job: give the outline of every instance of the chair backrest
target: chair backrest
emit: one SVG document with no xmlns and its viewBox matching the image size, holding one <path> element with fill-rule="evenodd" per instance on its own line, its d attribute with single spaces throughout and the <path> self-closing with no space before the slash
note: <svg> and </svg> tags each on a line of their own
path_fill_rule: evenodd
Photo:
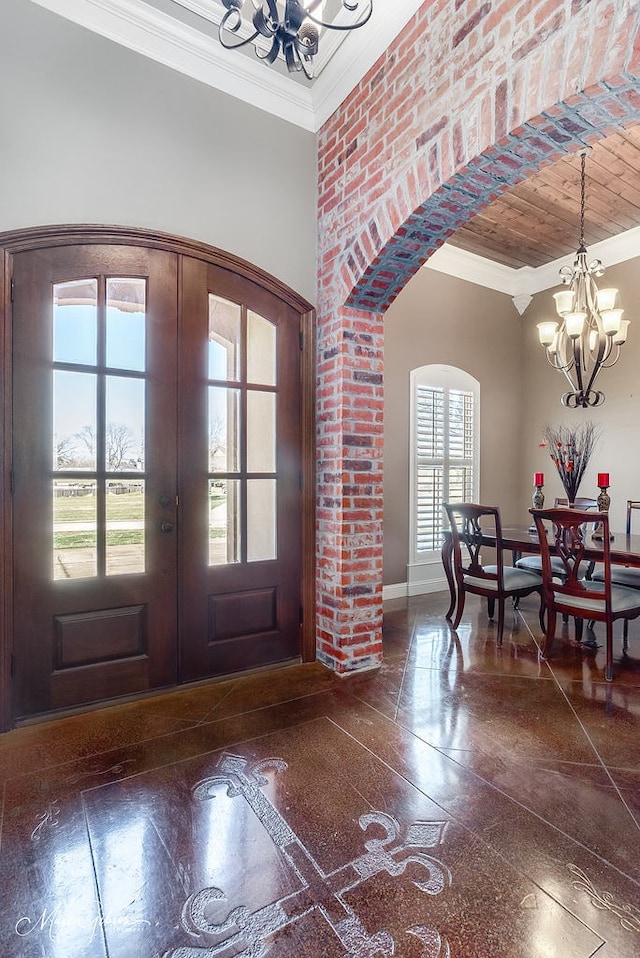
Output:
<svg viewBox="0 0 640 958">
<path fill-rule="evenodd" d="M 545 510 L 529 509 L 535 521 L 540 543 L 542 562 L 543 596 L 546 607 L 570 607 L 574 598 L 604 600 L 606 607 L 610 610 L 611 594 L 611 567 L 608 512 L 593 513 L 588 510 L 555 508 Z M 593 560 L 585 557 L 585 525 L 594 521 L 602 524 L 602 560 L 604 591 L 601 582 L 597 591 L 589 588 L 589 581 L 584 579 Z M 561 577 L 551 567 L 552 549 L 555 557 L 563 563 L 563 573 Z M 548 536 L 544 526 L 545 520 L 551 524 L 551 530 Z"/>
<path fill-rule="evenodd" d="M 478 580 L 485 580 L 489 583 L 496 583 L 499 590 L 504 587 L 502 532 L 500 515 L 498 507 L 471 503 L 445 503 L 444 507 L 447 513 L 452 534 L 454 572 L 460 585 L 464 575 L 469 575 Z M 489 537 L 496 554 L 495 570 L 487 572 L 483 566 L 480 553 L 485 535 Z"/>
<path fill-rule="evenodd" d="M 571 504 L 567 498 L 560 498 L 556 497 L 554 503 L 555 507 L 560 507 L 581 509 L 585 510 L 598 508 L 597 498 L 577 497 Z"/>
<path fill-rule="evenodd" d="M 598 510 L 598 502 L 596 498 L 580 497 L 576 497 L 573 502 L 569 502 L 568 498 L 556 497 L 554 503 L 555 507 L 559 507 L 575 509 L 590 510 Z M 597 524 L 593 521 L 593 530 L 594 532 Z M 591 571 L 593 571 L 594 562 L 591 565 Z"/>
<path fill-rule="evenodd" d="M 626 534 L 631 535 L 632 515 L 633 510 L 640 509 L 640 501 L 627 500 L 626 525 Z"/>
</svg>

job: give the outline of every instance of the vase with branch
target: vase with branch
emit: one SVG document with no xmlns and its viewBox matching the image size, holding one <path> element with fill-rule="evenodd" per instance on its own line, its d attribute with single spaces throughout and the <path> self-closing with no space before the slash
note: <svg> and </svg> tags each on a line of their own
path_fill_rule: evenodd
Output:
<svg viewBox="0 0 640 958">
<path fill-rule="evenodd" d="M 598 439 L 598 431 L 592 422 L 583 422 L 579 427 L 546 425 L 540 446 L 546 448 L 555 466 L 564 489 L 568 503 L 574 504 L 582 478 L 591 458 Z"/>
</svg>

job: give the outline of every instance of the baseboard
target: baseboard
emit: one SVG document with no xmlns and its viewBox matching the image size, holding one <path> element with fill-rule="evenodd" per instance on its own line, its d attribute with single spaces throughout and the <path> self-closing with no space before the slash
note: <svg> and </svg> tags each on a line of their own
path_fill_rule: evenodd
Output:
<svg viewBox="0 0 640 958">
<path fill-rule="evenodd" d="M 404 598 L 408 596 L 408 589 L 406 581 L 405 583 L 394 584 L 383 586 L 383 601 L 391 599 Z"/>
<path fill-rule="evenodd" d="M 445 578 L 418 581 L 394 584 L 383 586 L 383 601 L 391 599 L 404 598 L 411 596 L 434 593 L 444 591 L 448 591 L 449 587 Z"/>
</svg>

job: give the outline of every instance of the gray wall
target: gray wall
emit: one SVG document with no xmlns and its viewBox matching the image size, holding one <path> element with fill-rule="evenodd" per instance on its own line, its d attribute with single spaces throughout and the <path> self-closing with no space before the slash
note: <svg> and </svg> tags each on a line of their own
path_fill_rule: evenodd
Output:
<svg viewBox="0 0 640 958">
<path fill-rule="evenodd" d="M 439 363 L 458 366 L 480 381 L 480 497 L 483 502 L 500 505 L 504 522 L 519 523 L 528 521 L 528 503 L 522 501 L 520 485 L 520 425 L 523 412 L 522 397 L 521 320 L 509 296 L 427 269 L 420 269 L 385 315 L 385 422 L 384 473 L 384 585 L 403 583 L 407 580 L 409 517 L 410 370 L 426 364 Z"/>
<path fill-rule="evenodd" d="M 208 243 L 255 263 L 315 303 L 316 181 L 316 141 L 315 136 L 110 42 L 26 0 L 0 0 L 0 231 L 47 224 L 80 223 L 124 225 L 157 229 Z"/>
</svg>

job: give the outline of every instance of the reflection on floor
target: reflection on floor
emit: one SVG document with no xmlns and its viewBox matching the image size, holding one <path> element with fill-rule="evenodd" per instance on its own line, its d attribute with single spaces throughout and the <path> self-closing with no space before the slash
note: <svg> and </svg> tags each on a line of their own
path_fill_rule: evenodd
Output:
<svg viewBox="0 0 640 958">
<path fill-rule="evenodd" d="M 456 635 L 441 615 L 447 603 L 443 594 L 387 603 L 385 610 L 385 664 L 379 671 L 341 680 L 319 665 L 294 666 L 18 729 L 0 737 L 0 758 L 4 780 L 1 857 L 3 954 L 9 958 L 210 958 L 253 958 L 269 954 L 277 958 L 474 958 L 631 958 L 640 954 L 640 634 L 631 633 L 630 654 L 623 659 L 618 635 L 615 683 L 603 683 L 604 651 L 578 648 L 566 637 L 549 663 L 539 660 L 536 598 L 522 600 L 520 614 L 509 611 L 501 650 L 480 601 L 471 601 Z"/>
</svg>

